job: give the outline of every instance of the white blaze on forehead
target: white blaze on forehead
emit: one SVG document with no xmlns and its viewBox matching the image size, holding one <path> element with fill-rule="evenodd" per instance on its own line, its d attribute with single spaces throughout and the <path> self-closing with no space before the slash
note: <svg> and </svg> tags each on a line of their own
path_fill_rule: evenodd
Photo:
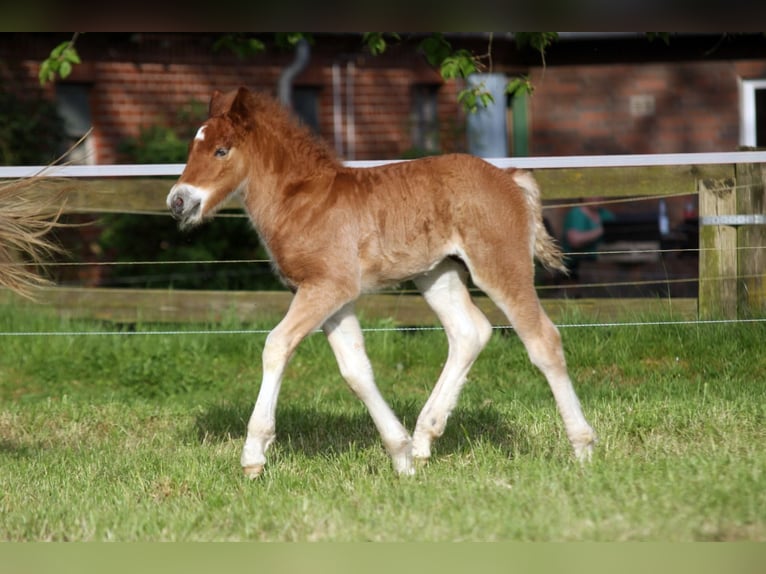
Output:
<svg viewBox="0 0 766 574">
<path fill-rule="evenodd" d="M 205 124 L 198 129 L 194 139 L 196 140 L 203 141 L 204 139 L 204 132 L 206 128 Z"/>
</svg>

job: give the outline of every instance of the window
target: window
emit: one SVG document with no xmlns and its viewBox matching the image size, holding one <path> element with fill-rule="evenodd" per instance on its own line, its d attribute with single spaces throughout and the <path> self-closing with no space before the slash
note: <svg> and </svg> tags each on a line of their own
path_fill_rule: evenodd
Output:
<svg viewBox="0 0 766 574">
<path fill-rule="evenodd" d="M 428 84 L 415 84 L 412 89 L 411 126 L 411 136 L 413 148 L 425 153 L 437 152 L 439 148 L 439 130 L 437 105 L 438 85 Z"/>
<path fill-rule="evenodd" d="M 766 78 L 756 80 L 742 80 L 740 84 L 740 145 L 750 147 L 766 147 Z"/>
<path fill-rule="evenodd" d="M 293 86 L 292 91 L 292 106 L 294 111 L 304 124 L 311 128 L 315 133 L 319 133 L 319 88 L 314 86 Z"/>
<path fill-rule="evenodd" d="M 66 140 L 60 152 L 65 153 L 85 135 L 92 126 L 92 122 L 89 99 L 90 93 L 89 85 L 73 83 L 58 83 L 56 87 L 56 105 L 59 113 L 64 121 Z M 65 161 L 75 164 L 94 164 L 94 157 L 91 138 L 89 137 L 69 153 Z"/>
</svg>

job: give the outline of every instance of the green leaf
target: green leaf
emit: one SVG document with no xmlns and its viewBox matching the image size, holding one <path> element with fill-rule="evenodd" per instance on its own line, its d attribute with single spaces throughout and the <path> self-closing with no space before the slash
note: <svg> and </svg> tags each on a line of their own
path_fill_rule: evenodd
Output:
<svg viewBox="0 0 766 574">
<path fill-rule="evenodd" d="M 71 47 L 65 51 L 62 57 L 67 61 L 73 64 L 80 64 L 81 62 L 79 55 L 74 47 Z"/>
<path fill-rule="evenodd" d="M 81 60 L 75 48 L 74 40 L 62 42 L 52 49 L 48 58 L 42 62 L 38 74 L 38 78 L 41 85 L 44 85 L 49 82 L 55 81 L 57 73 L 61 78 L 65 78 L 70 75 L 75 64 L 80 64 Z"/>
<path fill-rule="evenodd" d="M 462 78 L 466 78 L 470 75 L 478 71 L 476 59 L 471 53 L 466 50 L 458 50 L 443 60 L 441 67 L 442 76 L 446 79 Z"/>
<path fill-rule="evenodd" d="M 274 34 L 274 40 L 276 45 L 281 48 L 293 48 L 302 40 L 306 40 L 308 43 L 313 45 L 314 41 L 313 35 L 309 33 L 295 32 L 282 32 Z"/>
<path fill-rule="evenodd" d="M 38 77 L 40 85 L 44 85 L 52 79 L 51 62 L 50 60 L 44 60 L 41 65 L 38 73 Z"/>
<path fill-rule="evenodd" d="M 369 50 L 372 55 L 379 55 L 385 52 L 388 46 L 388 41 L 385 36 L 389 36 L 392 39 L 398 41 L 400 38 L 399 34 L 395 33 L 367 32 L 363 34 L 363 43 Z"/>
<path fill-rule="evenodd" d="M 292 32 L 294 33 L 288 33 L 286 36 L 286 40 L 289 45 L 294 46 L 304 37 L 302 33 Z"/>
<path fill-rule="evenodd" d="M 464 110 L 470 113 L 475 113 L 481 108 L 485 108 L 491 103 L 495 102 L 493 95 L 484 89 L 484 84 L 467 88 L 460 91 L 457 96 L 458 102 L 462 104 Z"/>
<path fill-rule="evenodd" d="M 479 99 L 482 105 L 482 107 L 487 107 L 487 106 L 495 101 L 493 95 L 489 92 L 483 92 L 479 94 Z"/>
<path fill-rule="evenodd" d="M 69 41 L 65 41 L 54 47 L 50 54 L 50 58 L 59 59 L 63 53 L 71 43 Z"/>
<path fill-rule="evenodd" d="M 385 39 L 382 33 L 374 32 L 366 32 L 363 36 L 363 42 L 367 47 L 372 55 L 377 55 L 382 54 L 386 50 L 387 44 Z"/>
<path fill-rule="evenodd" d="M 235 54 L 238 58 L 243 59 L 265 51 L 265 44 L 259 39 L 252 37 L 247 37 L 241 34 L 231 33 L 233 34 L 226 34 L 217 39 L 213 46 L 213 51 L 227 50 Z"/>
<path fill-rule="evenodd" d="M 558 39 L 558 32 L 519 32 L 515 34 L 516 44 L 520 47 L 529 46 L 536 50 L 544 57 L 545 51 L 554 41 Z"/>
<path fill-rule="evenodd" d="M 454 58 L 448 57 L 442 62 L 440 70 L 441 74 L 444 79 L 453 79 L 458 77 L 458 73 L 459 67 L 456 60 Z"/>
<path fill-rule="evenodd" d="M 59 74 L 62 79 L 67 77 L 71 74 L 72 68 L 72 64 L 68 61 L 65 60 L 60 63 L 59 70 Z"/>
<path fill-rule="evenodd" d="M 436 33 L 428 37 L 421 42 L 419 46 L 424 53 L 429 63 L 433 66 L 441 66 L 444 61 L 452 52 L 452 48 L 450 44 L 441 33 Z"/>
<path fill-rule="evenodd" d="M 265 50 L 265 44 L 257 38 L 250 38 L 247 42 L 247 46 L 249 50 L 252 54 L 259 53 Z"/>
<path fill-rule="evenodd" d="M 506 86 L 505 92 L 510 95 L 513 96 L 525 94 L 527 95 L 533 93 L 534 87 L 527 76 L 520 76 L 511 80 L 510 80 Z"/>
</svg>

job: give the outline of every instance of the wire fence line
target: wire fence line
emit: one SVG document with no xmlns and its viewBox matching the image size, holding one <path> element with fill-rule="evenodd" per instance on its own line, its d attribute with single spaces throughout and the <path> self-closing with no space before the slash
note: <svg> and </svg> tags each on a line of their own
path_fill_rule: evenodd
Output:
<svg viewBox="0 0 766 574">
<path fill-rule="evenodd" d="M 536 289 L 543 291 L 550 290 L 571 290 L 591 288 L 630 287 L 657 285 L 671 285 L 713 281 L 718 282 L 742 279 L 748 279 L 765 278 L 766 274 L 748 274 L 750 275 L 727 276 L 719 276 L 711 278 L 698 276 L 690 277 L 673 278 L 668 276 L 654 279 L 601 282 L 583 282 L 564 284 L 544 284 L 536 285 Z M 200 264 L 245 263 L 270 263 L 269 260 L 234 260 L 230 261 L 214 261 L 180 262 L 176 263 Z M 418 292 L 412 289 L 401 288 L 397 289 L 384 289 L 376 292 L 384 294 L 388 293 L 405 294 Z M 122 282 L 130 280 L 135 283 L 151 277 L 143 276 L 136 276 L 131 278 L 121 277 Z M 151 263 L 135 262 L 128 262 L 127 265 L 151 265 Z M 471 287 L 468 291 L 480 293 L 480 289 Z M 119 265 L 119 262 L 111 262 L 106 265 Z M 624 253 L 636 253 L 634 250 Z M 92 265 L 87 263 L 75 265 Z"/>
<path fill-rule="evenodd" d="M 92 267 L 105 266 L 109 267 L 120 266 L 155 266 L 212 265 L 271 265 L 271 259 L 232 259 L 230 260 L 205 260 L 135 261 L 53 262 L 46 263 L 44 267 Z M 723 281 L 753 278 L 762 278 L 766 276 L 762 274 L 751 274 L 735 276 L 719 276 L 712 278 L 696 276 L 692 277 L 674 278 L 669 277 L 637 281 L 633 280 L 627 281 L 596 282 L 569 284 L 565 285 L 555 284 L 537 285 L 538 290 L 600 288 L 648 285 L 692 283 L 702 281 Z M 697 254 L 704 252 L 717 251 L 713 248 L 674 248 L 672 249 L 651 249 L 605 250 L 573 253 L 568 255 L 578 257 L 587 257 L 608 255 L 675 254 Z M 380 293 L 406 293 L 415 291 L 403 289 L 381 290 Z M 739 246 L 736 250 L 743 250 L 764 249 L 764 246 Z M 8 263 L 2 262 L 1 266 L 24 266 L 29 264 L 21 262 L 14 262 Z M 143 276 L 139 275 L 134 279 L 139 282 Z"/>
<path fill-rule="evenodd" d="M 123 266 L 129 267 L 146 266 L 222 265 L 270 265 L 272 260 L 259 258 L 260 259 L 200 260 L 167 260 L 117 261 L 82 261 L 52 262 L 46 263 L 44 267 L 93 267 L 104 266 L 108 267 Z M 572 289 L 591 287 L 618 287 L 630 285 L 644 285 L 664 283 L 668 284 L 687 283 L 702 281 L 721 281 L 748 278 L 761 278 L 765 275 L 720 276 L 712 278 L 694 277 L 655 279 L 638 282 L 632 280 L 623 282 L 618 281 L 593 283 L 584 283 L 565 285 L 538 285 L 537 289 L 546 290 L 559 288 Z M 574 257 L 587 257 L 611 255 L 636 255 L 695 254 L 718 251 L 714 248 L 671 248 L 669 249 L 628 249 L 618 250 L 614 249 L 573 253 L 568 255 Z M 766 249 L 764 246 L 738 246 L 733 249 L 738 251 Z M 4 263 L 0 265 L 13 266 L 24 266 L 29 264 L 21 262 Z M 393 292 L 400 293 L 404 290 L 398 289 L 384 292 Z M 135 280 L 140 280 L 142 276 L 137 276 Z"/>
<path fill-rule="evenodd" d="M 222 259 L 186 260 L 150 260 L 128 261 L 56 261 L 44 263 L 46 267 L 106 266 L 138 266 L 224 264 L 271 264 L 271 259 L 258 258 L 256 259 Z M 635 249 L 586 251 L 568 254 L 570 256 L 627 255 L 634 254 L 694 254 L 717 251 L 717 248 L 669 248 L 665 249 Z M 757 250 L 766 249 L 766 246 L 737 246 L 733 248 L 738 251 L 745 250 Z M 21 262 L 2 262 L 0 265 L 11 266 L 25 266 L 29 263 Z"/>
<path fill-rule="evenodd" d="M 606 199 L 586 202 L 546 203 L 542 205 L 543 210 L 572 208 L 573 207 L 591 205 L 612 205 L 637 202 L 652 201 L 671 198 L 697 195 L 698 191 L 683 191 L 678 192 L 632 197 Z M 94 214 L 98 213 L 111 214 L 161 216 L 168 217 L 168 210 L 134 209 L 130 209 L 80 206 L 69 209 L 67 213 L 84 214 Z M 249 217 L 245 212 L 219 211 L 213 217 L 220 218 L 245 219 Z M 721 191 L 734 190 L 749 187 L 745 185 L 733 185 L 717 188 Z"/>
<path fill-rule="evenodd" d="M 538 169 L 613 167 L 728 164 L 733 162 L 766 161 L 766 152 L 726 152 L 716 153 L 587 156 L 517 158 L 485 158 L 488 162 L 501 168 L 516 167 Z M 19 177 L 96 178 L 154 176 L 178 176 L 183 170 L 185 164 L 126 164 L 122 165 L 68 165 L 13 167 L 0 167 L 0 178 Z M 48 267 L 154 265 L 264 264 L 270 262 L 264 259 L 241 260 L 225 260 L 188 261 L 144 261 L 130 262 L 108 261 L 73 262 L 51 262 Z M 70 209 L 69 213 L 116 213 L 125 214 L 167 216 L 167 210 L 97 208 L 77 207 Z M 694 195 L 695 191 L 659 194 L 637 197 L 606 199 L 597 203 L 604 204 L 650 201 L 672 197 Z M 699 253 L 694 249 L 602 250 L 594 255 L 660 254 L 671 253 Z M 346 161 L 345 166 L 361 168 L 372 167 L 411 160 L 382 160 L 378 161 Z M 240 212 L 218 212 L 215 217 L 232 218 L 246 218 L 247 214 Z M 544 209 L 566 208 L 585 204 L 577 203 L 545 204 Z M 595 253 L 571 254 L 576 257 L 589 257 Z"/>
<path fill-rule="evenodd" d="M 501 168 L 544 169 L 618 167 L 682 166 L 749 163 L 766 163 L 766 152 L 726 152 L 716 153 L 591 156 L 519 158 L 487 158 L 487 161 Z M 0 179 L 30 177 L 78 178 L 147 177 L 179 176 L 185 164 L 149 164 L 145 165 L 99 165 L 83 166 L 71 165 L 16 167 L 0 167 Z M 122 266 L 258 264 L 270 264 L 269 259 L 234 259 L 230 260 L 151 261 L 67 261 L 51 262 L 48 266 L 70 267 L 79 266 Z M 721 281 L 747 278 L 746 277 L 717 277 L 713 279 L 696 277 L 651 279 L 646 281 L 606 282 L 596 283 L 540 285 L 537 289 L 576 289 L 590 287 L 611 287 L 687 283 L 709 280 Z M 618 249 L 572 254 L 576 256 L 649 254 L 653 255 L 674 254 L 698 254 L 716 249 L 694 248 L 648 249 Z M 725 320 L 721 321 L 700 321 L 637 323 L 593 323 L 577 325 L 558 325 L 562 328 L 584 327 L 728 323 L 747 322 L 751 320 Z M 649 201 L 674 197 L 696 195 L 698 190 L 642 196 L 605 199 L 592 203 L 609 204 Z M 114 213 L 144 215 L 168 215 L 166 210 L 132 210 L 82 207 L 72 209 L 69 213 Z M 134 334 L 162 334 L 168 335 L 202 333 L 239 334 L 267 333 L 267 330 L 201 331 L 185 331 L 148 331 Z M 350 167 L 374 167 L 403 160 L 343 162 Z M 558 209 L 584 205 L 583 202 L 552 203 L 545 202 L 543 209 Z M 440 327 L 392 328 L 364 329 L 368 331 L 411 330 L 438 330 Z M 218 213 L 215 217 L 246 218 L 246 213 L 227 211 Z M 721 189 L 736 189 L 750 187 L 746 185 L 728 185 L 724 185 Z M 93 332 L 92 334 L 133 334 L 133 332 L 118 331 L 112 332 Z M 37 333 L 31 332 L 27 335 L 54 335 L 59 333 Z M 759 249 L 763 248 L 747 246 L 736 249 Z M 17 333 L 0 333 L 0 336 L 11 336 Z M 750 275 L 759 279 L 764 275 Z M 72 336 L 78 333 L 60 333 Z M 402 289 L 392 293 L 404 293 Z"/>
<path fill-rule="evenodd" d="M 4 338 L 23 337 L 90 337 L 107 336 L 111 337 L 160 336 L 213 335 L 268 335 L 272 329 L 191 329 L 187 330 L 149 330 L 143 331 L 131 330 L 89 331 L 0 331 L 0 337 Z M 560 329 L 595 328 L 609 328 L 665 326 L 699 326 L 766 323 L 766 318 L 744 318 L 741 319 L 644 321 L 567 323 L 555 325 Z M 362 327 L 362 333 L 425 332 L 444 331 L 442 326 L 397 326 L 395 327 Z M 511 325 L 494 325 L 493 330 L 514 330 Z M 319 334 L 322 330 L 315 330 L 311 334 Z"/>
</svg>

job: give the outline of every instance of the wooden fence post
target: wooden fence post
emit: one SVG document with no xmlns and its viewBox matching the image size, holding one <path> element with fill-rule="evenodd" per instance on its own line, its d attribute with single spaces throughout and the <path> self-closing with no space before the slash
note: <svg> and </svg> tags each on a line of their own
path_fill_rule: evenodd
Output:
<svg viewBox="0 0 766 574">
<path fill-rule="evenodd" d="M 764 194 L 764 182 L 766 178 L 766 166 L 762 164 L 737 164 L 735 168 L 736 180 L 738 187 L 736 195 L 737 213 L 743 216 L 743 224 L 737 228 L 738 266 L 738 316 L 742 318 L 760 316 L 766 311 L 766 281 L 763 276 L 766 271 L 766 222 Z"/>
<path fill-rule="evenodd" d="M 734 179 L 699 181 L 700 227 L 699 290 L 698 309 L 700 319 L 732 319 L 762 316 L 766 310 L 766 201 L 765 193 L 766 168 L 763 164 L 736 164 Z"/>
<path fill-rule="evenodd" d="M 706 218 L 735 215 L 737 210 L 734 178 L 727 178 L 720 180 L 705 179 L 698 182 L 700 227 L 699 246 L 700 250 L 699 265 L 699 289 L 698 302 L 699 318 L 704 319 L 735 319 L 737 315 L 737 232 L 735 226 L 720 224 L 707 224 Z"/>
</svg>

